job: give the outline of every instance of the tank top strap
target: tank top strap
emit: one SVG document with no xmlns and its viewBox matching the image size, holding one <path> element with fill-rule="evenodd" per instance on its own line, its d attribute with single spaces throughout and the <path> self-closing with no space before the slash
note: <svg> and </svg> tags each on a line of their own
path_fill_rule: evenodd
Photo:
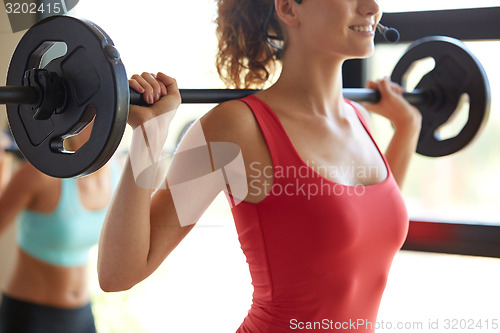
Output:
<svg viewBox="0 0 500 333">
<path fill-rule="evenodd" d="M 253 113 L 265 140 L 274 166 L 278 166 L 301 165 L 302 163 L 295 150 L 281 122 L 275 113 L 267 104 L 257 97 L 253 95 L 250 95 L 240 100 L 246 103 Z"/>
<path fill-rule="evenodd" d="M 358 118 L 365 129 L 370 136 L 371 138 L 372 134 L 370 130 L 370 127 L 366 121 L 364 116 L 361 113 L 357 107 L 353 103 L 353 102 L 347 99 L 344 99 L 345 102 L 351 106 L 354 110 Z"/>
<path fill-rule="evenodd" d="M 79 195 L 77 179 L 75 178 L 66 178 L 61 180 L 61 192 L 58 206 L 66 210 L 71 208 L 72 211 L 81 213 L 83 211 L 83 207 L 80 200 L 80 195 Z"/>
</svg>

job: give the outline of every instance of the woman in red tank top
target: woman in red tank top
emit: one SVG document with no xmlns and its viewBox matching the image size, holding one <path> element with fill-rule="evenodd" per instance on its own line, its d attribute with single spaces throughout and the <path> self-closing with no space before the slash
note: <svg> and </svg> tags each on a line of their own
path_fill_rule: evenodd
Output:
<svg viewBox="0 0 500 333">
<path fill-rule="evenodd" d="M 218 192 L 224 190 L 228 195 L 242 248 L 247 258 L 254 288 L 253 303 L 237 332 L 265 332 L 280 333 L 304 330 L 311 332 L 339 331 L 348 332 L 373 332 L 381 299 L 393 257 L 404 242 L 408 225 L 408 217 L 400 192 L 420 132 L 421 118 L 418 110 L 404 101 L 401 88 L 387 79 L 368 83 L 368 87 L 381 90 L 381 101 L 367 108 L 391 121 L 395 131 L 384 155 L 373 140 L 366 121 L 366 108 L 343 98 L 341 69 L 344 60 L 372 55 L 374 33 L 382 14 L 377 0 L 218 0 L 217 32 L 219 39 L 218 72 L 228 85 L 239 88 L 262 88 L 276 67 L 282 66 L 279 78 L 267 89 L 241 100 L 223 103 L 212 110 L 189 130 L 178 149 L 163 185 L 152 198 L 147 179 L 154 180 L 154 165 L 140 167 L 140 156 L 153 157 L 166 138 L 170 119 L 181 100 L 175 81 L 162 73 L 133 75 L 130 86 L 144 94 L 151 108 L 131 107 L 129 123 L 134 129 L 130 158 L 102 232 L 99 255 L 99 278 L 103 290 L 114 291 L 127 289 L 149 276 L 188 233 Z"/>
</svg>

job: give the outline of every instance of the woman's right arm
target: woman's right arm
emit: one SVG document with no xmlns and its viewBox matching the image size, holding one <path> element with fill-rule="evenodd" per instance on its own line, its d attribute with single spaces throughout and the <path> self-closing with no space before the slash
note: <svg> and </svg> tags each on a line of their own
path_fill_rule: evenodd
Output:
<svg viewBox="0 0 500 333">
<path fill-rule="evenodd" d="M 156 262 L 163 259 L 157 257 L 155 253 L 161 253 L 166 257 L 166 251 L 157 251 L 154 237 L 160 236 L 164 238 L 178 234 L 175 210 L 167 209 L 162 219 L 162 230 L 157 230 L 151 222 L 151 206 L 153 189 L 147 186 L 141 186 L 137 177 L 138 170 L 137 163 L 144 162 L 140 155 L 147 155 L 152 148 L 148 139 L 154 139 L 157 145 L 162 146 L 166 139 L 168 130 L 169 122 L 165 122 L 155 130 L 146 131 L 146 123 L 151 124 L 165 119 L 164 115 L 174 113 L 180 103 L 180 95 L 175 80 L 161 73 L 156 76 L 149 73 L 144 73 L 140 76 L 135 74 L 129 82 L 130 86 L 143 95 L 145 100 L 152 106 L 144 107 L 130 106 L 128 121 L 134 132 L 131 144 L 131 154 L 136 159 L 134 175 L 134 159 L 128 156 L 121 178 L 110 205 L 100 236 L 98 258 L 98 271 L 100 286 L 105 291 L 118 291 L 128 289 L 152 273 L 157 267 Z M 155 171 L 156 163 L 150 163 L 150 170 Z M 148 179 L 141 178 L 140 183 L 149 182 Z M 155 176 L 146 172 L 145 176 L 150 178 Z M 169 229 L 174 229 L 174 232 L 161 233 Z M 166 197 L 163 202 L 168 205 L 169 201 Z"/>
<path fill-rule="evenodd" d="M 168 188 L 158 190 L 151 199 L 152 190 L 136 185 L 129 157 L 124 170 L 120 182 L 116 190 L 102 230 L 99 244 L 98 263 L 98 271 L 100 286 L 105 291 L 119 291 L 129 289 L 152 273 L 191 229 L 193 225 L 182 227 L 179 223 Z"/>
<path fill-rule="evenodd" d="M 190 231 L 199 218 L 217 195 L 224 189 L 209 176 L 213 174 L 213 162 L 207 142 L 232 141 L 231 135 L 240 130 L 237 117 L 226 116 L 233 113 L 224 111 L 232 107 L 219 106 L 194 125 L 185 135 L 173 158 L 166 177 L 160 189 L 152 190 L 147 184 L 154 184 L 155 170 L 148 170 L 140 163 L 149 158 L 154 161 L 157 154 L 156 148 L 161 147 L 166 138 L 168 123 L 151 125 L 151 119 L 160 118 L 176 109 L 180 101 L 180 95 L 174 80 L 159 73 L 156 77 L 161 83 L 157 87 L 153 81 L 154 77 L 146 73 L 140 77 L 134 76 L 137 82 L 131 81 L 130 85 L 139 92 L 153 96 L 160 92 L 163 97 L 148 108 L 132 107 L 130 111 L 129 123 L 134 129 L 130 153 L 119 184 L 116 190 L 103 227 L 99 244 L 98 263 L 98 271 L 100 286 L 105 291 L 120 291 L 129 289 L 152 274 L 163 261 Z M 143 133 L 147 136 L 148 152 L 139 151 L 141 146 L 145 148 Z M 231 130 L 219 131 L 219 125 Z M 144 91 L 137 84 L 152 90 Z M 189 182 L 201 179 L 203 183 Z M 217 133 L 224 133 L 222 137 L 217 137 Z M 161 91 L 163 84 L 167 91 Z M 202 124 L 204 130 L 200 132 Z"/>
</svg>

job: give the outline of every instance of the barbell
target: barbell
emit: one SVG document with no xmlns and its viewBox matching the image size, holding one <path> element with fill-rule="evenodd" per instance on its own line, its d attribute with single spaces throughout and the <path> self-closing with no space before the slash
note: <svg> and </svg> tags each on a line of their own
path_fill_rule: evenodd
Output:
<svg viewBox="0 0 500 333">
<path fill-rule="evenodd" d="M 119 54 L 111 39 L 102 29 L 92 22 L 68 16 L 53 16 L 40 21 L 27 31 L 17 46 L 10 63 L 6 87 L 0 87 L 0 104 L 6 104 L 10 129 L 19 149 L 28 161 L 41 171 L 51 176 L 64 178 L 84 176 L 96 171 L 108 161 L 117 149 L 126 127 L 129 104 L 144 105 L 141 94 L 129 89 L 127 75 Z M 490 106 L 490 91 L 487 76 L 481 64 L 462 42 L 452 38 L 437 36 L 420 39 L 411 44 L 392 72 L 391 79 L 405 88 L 407 74 L 416 61 L 430 57 L 435 60 L 435 67 L 423 77 L 414 90 L 403 94 L 404 98 L 417 107 L 422 114 L 422 127 L 416 151 L 423 155 L 435 157 L 452 154 L 462 149 L 475 138 L 487 120 Z M 218 103 L 247 96 L 258 91 L 246 89 L 180 89 L 182 103 Z M 467 122 L 456 136 L 442 140 L 436 134 L 437 129 L 448 121 L 454 113 L 461 98 L 465 94 L 470 99 Z M 66 151 L 62 142 L 82 129 L 95 118 L 91 135 L 86 144 L 75 152 Z M 367 89 L 343 89 L 344 97 L 359 102 L 377 102 L 380 98 L 379 91 Z M 44 65 L 43 58 L 50 48 L 61 42 L 66 43 L 66 53 Z"/>
</svg>

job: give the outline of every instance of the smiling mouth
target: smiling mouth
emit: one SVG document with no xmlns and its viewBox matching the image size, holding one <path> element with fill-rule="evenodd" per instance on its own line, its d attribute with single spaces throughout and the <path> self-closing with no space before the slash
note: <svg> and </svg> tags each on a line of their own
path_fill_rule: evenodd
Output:
<svg viewBox="0 0 500 333">
<path fill-rule="evenodd" d="M 374 30 L 374 29 L 373 25 L 370 25 L 366 26 L 350 26 L 349 28 L 357 32 L 373 32 Z"/>
</svg>

